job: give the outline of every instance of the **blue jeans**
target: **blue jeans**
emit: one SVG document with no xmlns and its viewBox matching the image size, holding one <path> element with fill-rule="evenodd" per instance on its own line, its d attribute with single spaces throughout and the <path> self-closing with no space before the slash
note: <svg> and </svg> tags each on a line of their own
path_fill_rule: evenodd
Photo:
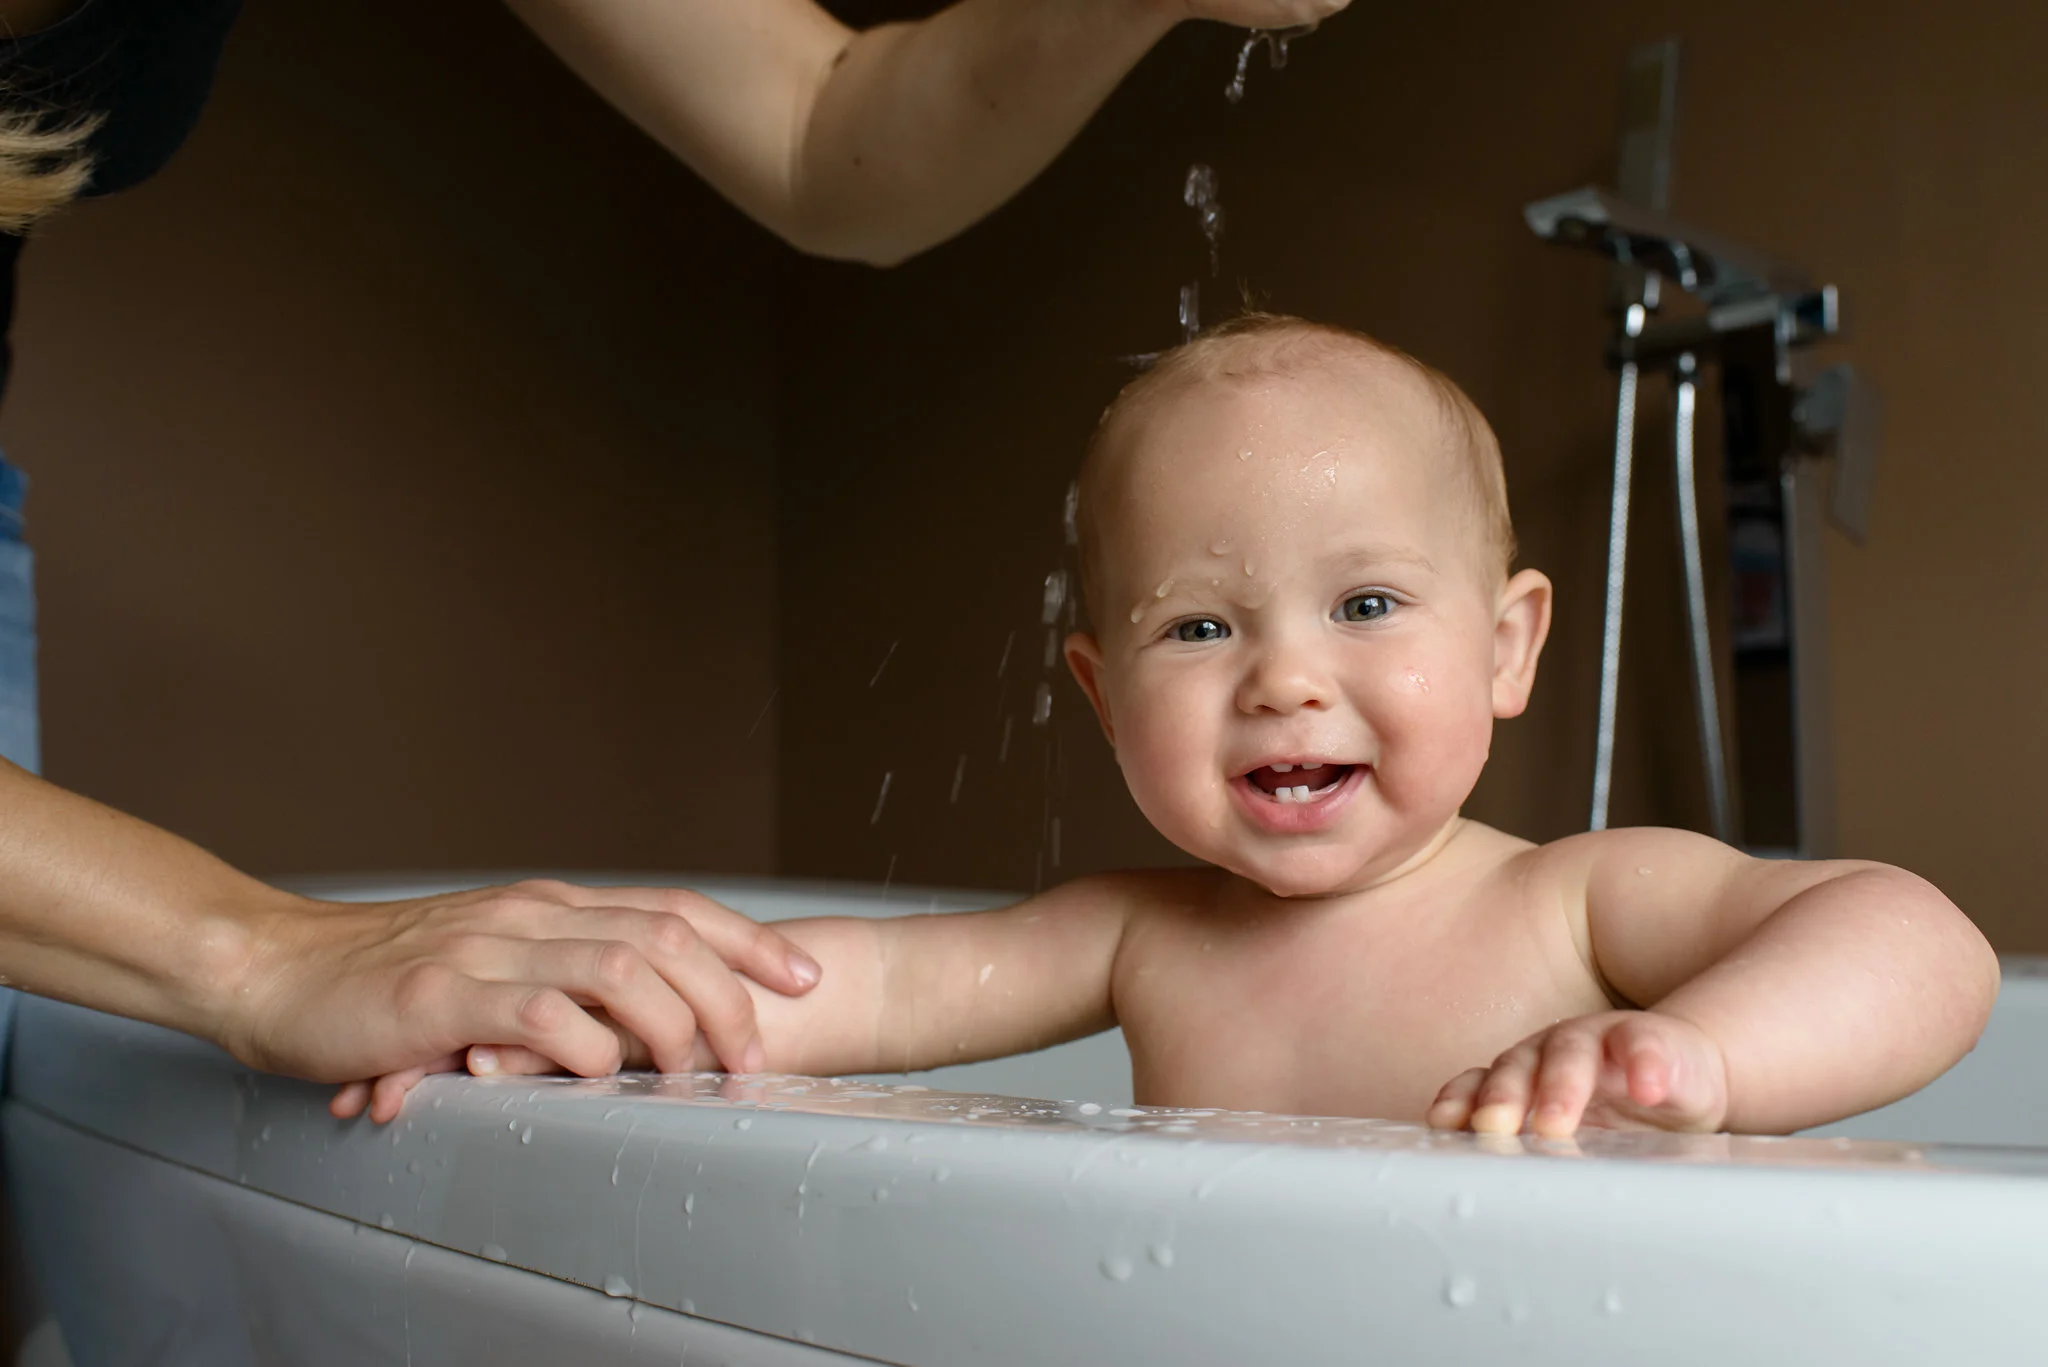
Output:
<svg viewBox="0 0 2048 1367">
<path fill-rule="evenodd" d="M 32 553 L 24 538 L 23 510 L 27 479 L 19 469 L 0 458 L 0 755 L 33 773 L 40 768 L 40 748 Z M 12 989 L 0 989 L 0 1085 L 4 1082 L 16 995 Z"/>
</svg>

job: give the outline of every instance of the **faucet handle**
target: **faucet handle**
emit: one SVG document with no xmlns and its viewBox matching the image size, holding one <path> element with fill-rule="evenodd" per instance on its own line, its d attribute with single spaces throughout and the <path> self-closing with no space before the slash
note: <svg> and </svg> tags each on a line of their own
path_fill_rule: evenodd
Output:
<svg viewBox="0 0 2048 1367">
<path fill-rule="evenodd" d="M 1874 387 L 1846 362 L 1828 367 L 1796 395 L 1792 417 L 1801 444 L 1816 453 L 1833 452 L 1835 468 L 1828 512 L 1830 521 L 1860 546 L 1867 541 L 1877 459 L 1882 439 L 1883 412 L 1881 399 Z"/>
</svg>

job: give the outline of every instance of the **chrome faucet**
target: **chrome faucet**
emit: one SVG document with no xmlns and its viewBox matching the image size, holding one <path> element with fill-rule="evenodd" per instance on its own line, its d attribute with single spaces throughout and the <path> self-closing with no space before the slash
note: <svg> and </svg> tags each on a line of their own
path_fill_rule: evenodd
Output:
<svg viewBox="0 0 2048 1367">
<path fill-rule="evenodd" d="M 1607 357 L 1619 374 L 1591 828 L 1605 828 L 1610 809 L 1638 390 L 1645 372 L 1669 372 L 1675 388 L 1674 459 L 1695 710 L 1715 836 L 1756 849 L 1824 856 L 1834 844 L 1831 760 L 1825 711 L 1826 673 L 1817 456 L 1835 456 L 1830 518 L 1860 544 L 1867 532 L 1879 419 L 1876 398 L 1849 365 L 1837 365 L 1802 384 L 1794 353 L 1840 331 L 1839 293 L 1798 270 L 1667 215 L 1678 53 L 1673 39 L 1631 54 L 1621 162 L 1624 188 L 1656 202 L 1648 207 L 1599 188 L 1582 188 L 1527 205 L 1524 218 L 1544 240 L 1599 253 L 1617 264 L 1614 301 L 1619 323 Z M 1732 778 L 1706 598 L 1694 436 L 1703 369 L 1718 365 L 1724 420 L 1725 544 L 1736 586 L 1728 640 L 1736 738 Z M 1667 283 L 1698 302 L 1684 317 L 1658 319 Z"/>
</svg>

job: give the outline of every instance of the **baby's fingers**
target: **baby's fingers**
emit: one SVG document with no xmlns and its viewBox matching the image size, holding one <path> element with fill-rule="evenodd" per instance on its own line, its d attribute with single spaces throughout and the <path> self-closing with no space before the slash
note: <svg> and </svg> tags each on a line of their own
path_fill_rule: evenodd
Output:
<svg viewBox="0 0 2048 1367">
<path fill-rule="evenodd" d="M 338 1119 L 352 1119 L 361 1114 L 370 1102 L 371 1083 L 362 1080 L 345 1084 L 338 1088 L 329 1105 L 330 1114 Z"/>
<path fill-rule="evenodd" d="M 517 1045 L 476 1045 L 469 1049 L 461 1063 L 473 1076 L 526 1076 L 556 1074 L 566 1071 L 560 1064 L 535 1050 Z M 598 1022 L 611 1030 L 619 1042 L 621 1071 L 644 1071 L 652 1066 L 651 1050 L 644 1042 L 600 1009 L 591 1013 Z M 700 1035 L 695 1042 L 689 1069 L 693 1071 L 711 1071 L 718 1069 L 718 1060 L 707 1041 Z"/>
<path fill-rule="evenodd" d="M 1434 1128 L 1454 1130 L 1463 1128 L 1471 1116 L 1474 1099 L 1489 1070 L 1484 1068 L 1471 1068 L 1454 1078 L 1442 1088 L 1430 1107 L 1425 1118 L 1427 1124 Z"/>
<path fill-rule="evenodd" d="M 1513 1135 L 1520 1132 L 1528 1111 L 1532 1087 L 1540 1055 L 1536 1041 L 1523 1041 L 1499 1057 L 1480 1086 L 1476 1098 L 1476 1106 L 1470 1118 L 1470 1127 L 1477 1133 Z"/>
<path fill-rule="evenodd" d="M 559 1064 L 532 1050 L 516 1045 L 487 1046 L 479 1045 L 468 1049 L 465 1060 L 467 1069 L 473 1076 L 526 1076 L 556 1074 L 566 1071 Z"/>
<path fill-rule="evenodd" d="M 368 1109 L 375 1123 L 384 1123 L 396 1116 L 405 1094 L 429 1073 L 459 1071 L 463 1065 L 462 1055 L 450 1054 L 420 1066 L 373 1080 L 347 1083 L 338 1089 L 329 1104 L 330 1114 L 339 1119 L 353 1119 Z"/>
<path fill-rule="evenodd" d="M 379 1077 L 371 1086 L 369 1114 L 374 1123 L 385 1124 L 396 1118 L 400 1112 L 406 1094 L 432 1070 L 426 1067 L 415 1067 Z"/>
<path fill-rule="evenodd" d="M 1537 1081 L 1534 1088 L 1532 1130 L 1545 1139 L 1569 1138 L 1577 1129 L 1597 1085 L 1601 1052 L 1596 1038 L 1581 1030 L 1555 1029 L 1544 1041 Z"/>
<path fill-rule="evenodd" d="M 1629 1101 L 1640 1107 L 1655 1108 L 1662 1106 L 1672 1097 L 1673 1061 L 1652 1029 L 1645 1023 L 1631 1019 L 1609 1033 L 1606 1043 L 1607 1056 L 1624 1072 Z"/>
</svg>

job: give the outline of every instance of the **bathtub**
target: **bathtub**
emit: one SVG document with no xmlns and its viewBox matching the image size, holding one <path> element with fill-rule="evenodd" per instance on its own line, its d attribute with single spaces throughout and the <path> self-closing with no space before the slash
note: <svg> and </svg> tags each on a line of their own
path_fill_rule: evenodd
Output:
<svg viewBox="0 0 2048 1367">
<path fill-rule="evenodd" d="M 2048 1272 L 2048 983 L 2033 961 L 2010 961 L 1997 1013 L 1976 1054 L 1921 1095 L 1818 1135 L 1787 1139 L 1590 1135 L 1571 1145 L 1452 1136 L 1385 1122 L 1131 1108 L 1125 1055 L 1114 1032 L 1027 1057 L 891 1080 L 631 1076 L 601 1081 L 429 1079 L 390 1128 L 331 1120 L 324 1089 L 251 1073 L 196 1040 L 56 1003 L 24 1001 L 3 1112 L 10 1189 L 29 1250 L 79 1367 L 137 1364 L 800 1364 L 1461 1363 L 2016 1363 L 2042 1360 L 2035 1308 Z M 763 919 L 821 913 L 871 915 L 992 905 L 976 895 L 704 880 L 690 884 Z M 301 883 L 327 897 L 397 898 L 496 878 Z"/>
</svg>

